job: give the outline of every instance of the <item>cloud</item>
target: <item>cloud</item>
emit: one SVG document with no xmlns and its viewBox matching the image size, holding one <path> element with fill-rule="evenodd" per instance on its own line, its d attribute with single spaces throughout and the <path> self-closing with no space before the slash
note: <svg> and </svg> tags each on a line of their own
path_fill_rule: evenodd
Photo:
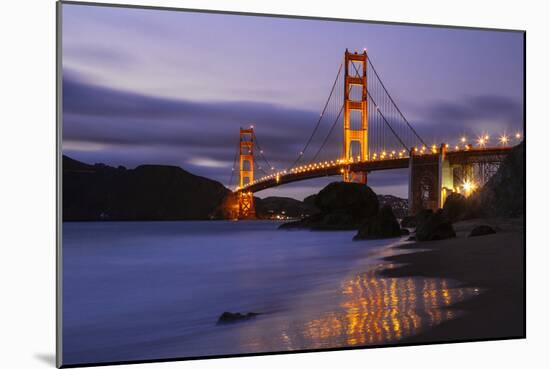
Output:
<svg viewBox="0 0 550 369">
<path fill-rule="evenodd" d="M 270 104 L 251 102 L 199 102 L 150 96 L 96 85 L 69 69 L 64 71 L 63 88 L 63 148 L 66 153 L 80 160 L 133 167 L 144 163 L 178 165 L 193 173 L 218 180 L 228 186 L 238 143 L 239 127 L 254 123 L 258 141 L 271 164 L 279 169 L 287 168 L 294 160 L 306 141 L 319 117 L 318 113 Z M 515 131 L 521 127 L 523 114 L 522 104 L 510 98 L 489 95 L 468 97 L 455 102 L 441 101 L 417 107 L 414 112 L 418 119 L 410 122 L 428 142 L 434 137 L 444 139 L 485 130 L 499 129 L 492 134 L 500 134 L 502 130 Z M 406 172 L 385 172 L 372 174 L 369 178 L 370 184 L 380 189 L 403 189 L 407 182 Z M 333 159 L 341 154 L 341 128 L 336 126 L 329 141 L 318 160 Z M 329 117 L 321 125 L 304 159 L 305 163 L 311 159 L 331 126 L 333 119 Z M 288 187 L 289 194 L 295 191 L 298 197 L 317 192 L 324 181 L 312 181 L 295 188 Z M 257 164 L 265 169 L 269 166 L 260 155 L 256 155 Z"/>
<path fill-rule="evenodd" d="M 467 97 L 453 102 L 441 101 L 418 107 L 415 112 L 419 118 L 416 125 L 420 133 L 427 137 L 438 135 L 442 138 L 457 138 L 464 134 L 474 137 L 482 133 L 487 132 L 494 136 L 499 135 L 505 132 L 512 133 L 523 128 L 523 103 L 510 97 L 495 95 L 480 95 Z"/>
</svg>

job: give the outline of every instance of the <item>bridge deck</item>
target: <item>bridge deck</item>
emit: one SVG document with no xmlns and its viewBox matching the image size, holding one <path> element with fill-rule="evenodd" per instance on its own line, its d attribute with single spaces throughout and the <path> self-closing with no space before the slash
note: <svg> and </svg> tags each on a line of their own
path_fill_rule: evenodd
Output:
<svg viewBox="0 0 550 369">
<path fill-rule="evenodd" d="M 393 158 L 350 163 L 319 163 L 307 165 L 291 170 L 293 171 L 274 174 L 257 180 L 251 184 L 243 187 L 240 191 L 257 192 L 269 188 L 293 182 L 316 178 L 340 175 L 345 167 L 349 166 L 352 172 L 373 172 L 377 171 L 409 168 L 409 157 L 402 158 Z M 482 148 L 447 152 L 446 155 L 452 164 L 476 162 L 482 160 L 501 160 L 503 155 L 506 155 L 513 147 L 496 147 L 494 148 Z M 439 153 L 429 153 L 415 156 L 419 159 L 424 158 L 427 160 L 435 160 L 439 155 Z"/>
</svg>

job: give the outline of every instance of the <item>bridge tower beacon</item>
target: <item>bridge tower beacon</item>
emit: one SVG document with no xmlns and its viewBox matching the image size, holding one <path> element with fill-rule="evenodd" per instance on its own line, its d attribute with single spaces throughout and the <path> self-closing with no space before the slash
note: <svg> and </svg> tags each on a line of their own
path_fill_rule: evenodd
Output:
<svg viewBox="0 0 550 369">
<path fill-rule="evenodd" d="M 368 117 L 367 94 L 367 53 L 365 49 L 362 53 L 351 53 L 346 48 L 344 60 L 344 96 L 343 119 L 344 131 L 343 160 L 348 163 L 353 162 L 352 142 L 358 142 L 360 146 L 359 161 L 368 161 Z M 346 182 L 352 182 L 367 183 L 367 172 L 353 173 L 347 165 L 343 171 L 343 180 Z M 352 118 L 353 112 L 359 112 L 360 116 L 360 128 L 352 127 Z M 359 93 L 362 99 L 357 100 Z M 357 90 L 359 87 L 360 93 Z"/>
<path fill-rule="evenodd" d="M 239 188 L 241 189 L 246 185 L 252 183 L 254 179 L 254 130 L 253 125 L 248 128 L 240 128 L 239 149 Z M 252 192 L 244 190 L 239 190 L 238 193 L 238 219 L 255 218 L 255 210 L 253 194 Z"/>
</svg>

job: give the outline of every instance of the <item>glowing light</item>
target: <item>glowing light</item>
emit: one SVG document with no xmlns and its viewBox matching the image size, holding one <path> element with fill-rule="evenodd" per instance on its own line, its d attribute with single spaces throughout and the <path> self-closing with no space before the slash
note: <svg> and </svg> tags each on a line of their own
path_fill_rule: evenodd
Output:
<svg viewBox="0 0 550 369">
<path fill-rule="evenodd" d="M 521 137 L 521 133 L 517 132 L 515 135 L 516 140 L 517 139 L 520 139 Z"/>
<path fill-rule="evenodd" d="M 484 147 L 486 145 L 486 141 L 487 139 L 483 137 L 479 137 L 477 142 L 480 147 Z M 487 137 L 486 135 L 485 137 Z"/>
<path fill-rule="evenodd" d="M 508 137 L 506 135 L 502 135 L 499 140 L 500 141 L 502 145 L 506 145 L 508 142 Z"/>
<path fill-rule="evenodd" d="M 465 143 L 466 141 L 466 137 L 462 137 L 461 140 L 462 143 Z"/>
<path fill-rule="evenodd" d="M 475 183 L 471 181 L 467 180 L 466 179 L 463 183 L 462 187 L 463 187 L 465 195 L 468 196 L 474 191 L 475 191 L 477 187 Z"/>
</svg>

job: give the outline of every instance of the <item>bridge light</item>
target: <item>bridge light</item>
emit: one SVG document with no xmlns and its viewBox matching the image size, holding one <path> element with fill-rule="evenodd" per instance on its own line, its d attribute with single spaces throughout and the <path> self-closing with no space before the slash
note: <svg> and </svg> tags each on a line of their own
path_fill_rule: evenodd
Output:
<svg viewBox="0 0 550 369">
<path fill-rule="evenodd" d="M 506 135 L 502 135 L 499 140 L 500 140 L 500 141 L 502 145 L 506 145 L 508 142 L 508 137 Z"/>
<path fill-rule="evenodd" d="M 463 183 L 463 188 L 466 196 L 468 197 L 477 187 L 475 183 L 471 181 L 467 180 L 466 179 Z"/>
<path fill-rule="evenodd" d="M 515 138 L 519 140 L 520 138 L 521 140 L 521 133 L 517 132 L 515 136 Z"/>
<path fill-rule="evenodd" d="M 485 137 L 485 141 L 486 139 L 488 142 L 489 138 L 489 135 L 485 135 L 484 139 Z"/>
<path fill-rule="evenodd" d="M 459 150 L 459 146 L 457 146 L 459 145 L 455 146 L 455 150 L 458 151 Z"/>
<path fill-rule="evenodd" d="M 462 144 L 463 143 L 466 143 L 466 137 L 463 136 L 461 139 Z"/>
</svg>

